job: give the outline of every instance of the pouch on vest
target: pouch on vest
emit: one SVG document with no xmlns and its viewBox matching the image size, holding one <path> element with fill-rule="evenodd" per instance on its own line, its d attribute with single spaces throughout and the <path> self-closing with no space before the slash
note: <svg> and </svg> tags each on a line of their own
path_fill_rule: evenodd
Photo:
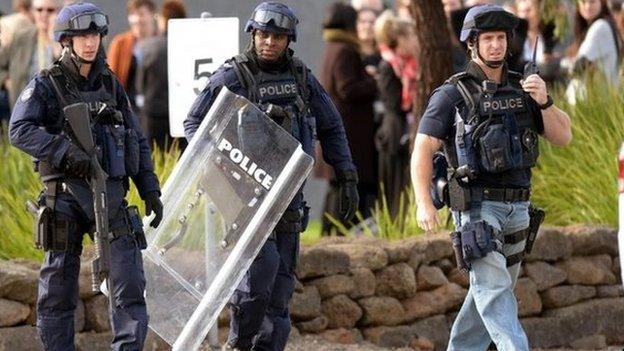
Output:
<svg viewBox="0 0 624 351">
<path fill-rule="evenodd" d="M 106 149 L 105 155 L 107 156 L 107 171 L 109 178 L 121 178 L 126 176 L 125 162 L 125 154 L 126 132 L 123 125 L 104 125 L 104 141 Z"/>
<path fill-rule="evenodd" d="M 137 132 L 133 129 L 127 129 L 125 132 L 125 169 L 127 177 L 132 177 L 138 174 L 140 166 L 140 149 L 138 137 Z"/>
<path fill-rule="evenodd" d="M 475 147 L 475 140 L 473 140 L 473 133 L 474 126 L 465 123 L 465 122 L 458 112 L 456 112 L 455 122 L 457 131 L 455 138 L 455 147 L 457 158 L 458 167 L 455 175 L 461 178 L 467 177 L 471 179 L 475 178 L 479 171 L 479 167 L 478 163 L 477 154 Z"/>
<path fill-rule="evenodd" d="M 538 135 L 534 130 L 528 128 L 523 131 L 521 137 L 522 151 L 523 167 L 530 168 L 534 167 L 537 163 L 537 160 L 539 156 Z"/>
<path fill-rule="evenodd" d="M 470 222 L 459 228 L 459 232 L 461 233 L 461 241 L 463 257 L 466 262 L 469 263 L 477 259 L 485 257 L 490 252 L 495 250 L 496 246 L 493 240 L 495 229 L 484 221 L 477 221 L 475 222 Z"/>
<path fill-rule="evenodd" d="M 514 115 L 505 114 L 502 118 L 503 124 L 493 124 L 488 126 L 483 136 L 479 138 L 479 146 L 481 166 L 485 172 L 494 173 L 498 173 L 510 170 L 522 168 L 522 150 L 520 137 Z"/>
<path fill-rule="evenodd" d="M 134 237 L 137 243 L 138 249 L 143 250 L 147 248 L 147 244 L 145 234 L 143 230 L 143 226 L 141 217 L 138 210 L 137 206 L 127 206 L 127 213 L 130 231 Z"/>
</svg>

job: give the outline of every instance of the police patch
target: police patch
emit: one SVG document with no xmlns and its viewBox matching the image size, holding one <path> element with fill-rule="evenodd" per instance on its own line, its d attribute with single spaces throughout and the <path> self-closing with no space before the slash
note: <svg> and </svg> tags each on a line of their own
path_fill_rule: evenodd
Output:
<svg viewBox="0 0 624 351">
<path fill-rule="evenodd" d="M 20 99 L 22 102 L 26 102 L 32 95 L 34 91 L 34 88 L 30 87 L 23 90 L 23 91 L 21 94 Z"/>
<path fill-rule="evenodd" d="M 297 96 L 297 84 L 293 79 L 288 81 L 283 81 L 271 82 L 260 84 L 259 89 L 260 96 L 261 100 L 265 101 L 269 101 L 277 99 L 288 99 Z"/>
<path fill-rule="evenodd" d="M 480 110 L 481 114 L 486 114 L 493 113 L 495 114 L 509 112 L 515 113 L 524 112 L 526 109 L 526 103 L 525 99 L 521 96 L 516 95 L 514 96 L 504 96 L 498 97 L 496 96 L 492 99 L 482 99 L 480 106 Z"/>
</svg>

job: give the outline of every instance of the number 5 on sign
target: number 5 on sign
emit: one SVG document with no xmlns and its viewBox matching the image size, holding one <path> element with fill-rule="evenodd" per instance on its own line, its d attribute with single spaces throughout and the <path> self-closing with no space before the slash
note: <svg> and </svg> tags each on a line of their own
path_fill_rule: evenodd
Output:
<svg viewBox="0 0 624 351">
<path fill-rule="evenodd" d="M 210 76 L 223 62 L 239 53 L 239 18 L 213 18 L 173 19 L 168 21 L 168 63 L 170 135 L 174 137 L 184 137 L 183 122 L 186 118 L 190 108 L 197 96 L 207 84 Z"/>
</svg>

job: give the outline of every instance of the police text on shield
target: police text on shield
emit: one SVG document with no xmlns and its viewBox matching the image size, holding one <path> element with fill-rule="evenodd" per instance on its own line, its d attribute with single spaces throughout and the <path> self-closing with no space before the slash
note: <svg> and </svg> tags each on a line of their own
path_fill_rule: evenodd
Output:
<svg viewBox="0 0 624 351">
<path fill-rule="evenodd" d="M 230 160 L 239 166 L 244 171 L 251 176 L 266 189 L 269 190 L 273 183 L 273 177 L 255 163 L 251 161 L 249 157 L 243 154 L 241 150 L 234 148 L 232 144 L 224 138 L 219 143 L 218 150 L 227 154 Z"/>
</svg>

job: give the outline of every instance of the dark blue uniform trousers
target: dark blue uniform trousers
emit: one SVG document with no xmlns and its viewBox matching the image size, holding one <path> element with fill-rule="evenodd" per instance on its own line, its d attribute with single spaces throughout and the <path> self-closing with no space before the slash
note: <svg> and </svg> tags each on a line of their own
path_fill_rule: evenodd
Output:
<svg viewBox="0 0 624 351">
<path fill-rule="evenodd" d="M 229 344 L 242 350 L 262 350 L 281 351 L 285 348 L 291 328 L 288 305 L 294 291 L 295 281 L 295 270 L 299 248 L 299 233 L 287 232 L 276 232 L 265 243 L 240 285 L 235 292 L 230 302 L 231 321 L 230 326 Z"/>
<path fill-rule="evenodd" d="M 37 328 L 45 349 L 49 351 L 67 351 L 75 350 L 74 341 L 74 314 L 79 297 L 78 282 L 80 267 L 80 257 L 82 237 L 89 227 L 87 219 L 71 195 L 60 193 L 56 206 L 57 220 L 69 220 L 69 244 L 75 248 L 66 252 L 46 252 L 45 259 L 40 272 L 37 307 Z M 114 299 L 113 311 L 108 311 L 114 335 L 111 346 L 113 350 L 141 350 L 147 333 L 148 319 L 144 297 L 145 283 L 141 253 L 134 238 L 129 235 L 123 235 L 111 241 L 110 277 Z M 120 208 L 117 215 L 110 219 L 111 229 L 125 224 L 125 210 Z"/>
</svg>

